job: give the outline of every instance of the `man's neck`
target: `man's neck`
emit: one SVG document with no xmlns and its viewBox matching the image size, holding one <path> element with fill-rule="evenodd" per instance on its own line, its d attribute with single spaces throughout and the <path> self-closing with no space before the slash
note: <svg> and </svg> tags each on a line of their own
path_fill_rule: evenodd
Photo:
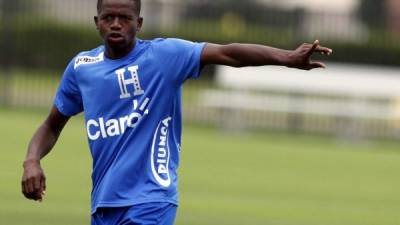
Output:
<svg viewBox="0 0 400 225">
<path fill-rule="evenodd" d="M 129 45 L 124 47 L 118 48 L 112 48 L 106 44 L 105 47 L 106 48 L 105 53 L 106 57 L 113 60 L 122 58 L 129 54 L 135 47 L 135 41 Z"/>
</svg>

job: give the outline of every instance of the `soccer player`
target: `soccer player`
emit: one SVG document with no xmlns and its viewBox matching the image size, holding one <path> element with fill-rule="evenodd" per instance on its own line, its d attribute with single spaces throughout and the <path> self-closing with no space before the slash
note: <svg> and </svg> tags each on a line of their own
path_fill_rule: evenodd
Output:
<svg viewBox="0 0 400 225">
<path fill-rule="evenodd" d="M 39 161 L 51 151 L 69 118 L 79 113 L 84 112 L 88 141 L 93 159 L 91 219 L 92 224 L 146 224 L 169 225 L 174 223 L 178 200 L 176 171 L 178 167 L 181 141 L 182 116 L 181 111 L 181 87 L 186 80 L 198 77 L 202 68 L 210 64 L 226 65 L 235 67 L 273 65 L 279 65 L 307 70 L 326 67 L 323 63 L 311 61 L 310 56 L 315 52 L 328 55 L 332 53 L 331 49 L 321 46 L 317 40 L 312 44 L 303 44 L 295 50 L 291 51 L 253 44 L 236 44 L 220 45 L 208 43 L 195 43 L 178 39 L 165 39 L 141 40 L 135 37 L 142 27 L 143 20 L 140 14 L 141 4 L 140 0 L 98 0 L 98 15 L 94 18 L 97 29 L 104 41 L 104 45 L 89 51 L 82 52 L 72 59 L 65 71 L 55 97 L 54 104 L 48 116 L 36 132 L 30 142 L 24 164 L 24 171 L 22 179 L 22 192 L 28 199 L 42 201 L 46 187 L 45 176 Z"/>
</svg>

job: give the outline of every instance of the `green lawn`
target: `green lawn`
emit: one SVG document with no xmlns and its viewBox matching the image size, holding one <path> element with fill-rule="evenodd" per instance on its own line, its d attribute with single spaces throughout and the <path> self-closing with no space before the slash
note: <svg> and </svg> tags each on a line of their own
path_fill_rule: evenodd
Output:
<svg viewBox="0 0 400 225">
<path fill-rule="evenodd" d="M 208 128 L 185 126 L 184 131 L 184 139 L 180 172 L 180 198 L 181 202 L 176 225 L 347 225 L 400 225 L 400 180 L 398 175 L 400 170 L 400 144 L 395 142 L 367 142 L 352 144 L 321 137 L 267 133 L 230 135 Z M 56 148 L 42 163 L 46 173 L 48 189 L 45 201 L 39 204 L 24 199 L 20 191 L 21 164 L 31 135 L 45 116 L 43 112 L 0 109 L 0 130 L 1 144 L 0 167 L 0 225 L 89 225 L 90 166 L 91 162 L 87 147 L 83 122 L 81 118 L 73 119 L 67 126 Z"/>
</svg>

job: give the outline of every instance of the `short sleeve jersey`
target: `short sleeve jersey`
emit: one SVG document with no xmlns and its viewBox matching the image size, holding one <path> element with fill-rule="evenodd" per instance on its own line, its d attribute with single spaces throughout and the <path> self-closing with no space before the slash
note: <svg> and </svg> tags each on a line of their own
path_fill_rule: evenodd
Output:
<svg viewBox="0 0 400 225">
<path fill-rule="evenodd" d="M 178 205 L 177 180 L 177 171 L 179 163 L 182 124 L 181 101 L 181 87 L 185 80 L 198 77 L 200 72 L 200 56 L 205 44 L 176 39 L 157 39 L 149 41 L 136 39 L 135 48 L 126 56 L 117 60 L 108 59 L 104 54 L 104 45 L 91 51 L 78 54 L 69 64 L 66 69 L 55 97 L 54 104 L 61 113 L 67 116 L 72 116 L 84 111 L 87 135 L 93 162 L 92 179 L 93 183 L 92 196 L 92 214 L 99 207 L 119 207 L 151 202 L 169 202 Z"/>
</svg>

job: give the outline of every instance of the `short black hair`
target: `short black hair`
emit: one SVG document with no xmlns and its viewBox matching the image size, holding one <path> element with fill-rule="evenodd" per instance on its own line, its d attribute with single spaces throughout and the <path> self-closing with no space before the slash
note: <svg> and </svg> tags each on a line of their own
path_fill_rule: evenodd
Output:
<svg viewBox="0 0 400 225">
<path fill-rule="evenodd" d="M 139 16 L 140 15 L 141 7 L 141 0 L 131 0 L 135 3 L 136 7 L 135 6 L 136 10 L 136 12 Z M 100 13 L 102 5 L 103 0 L 98 0 L 97 3 L 97 12 Z"/>
</svg>

